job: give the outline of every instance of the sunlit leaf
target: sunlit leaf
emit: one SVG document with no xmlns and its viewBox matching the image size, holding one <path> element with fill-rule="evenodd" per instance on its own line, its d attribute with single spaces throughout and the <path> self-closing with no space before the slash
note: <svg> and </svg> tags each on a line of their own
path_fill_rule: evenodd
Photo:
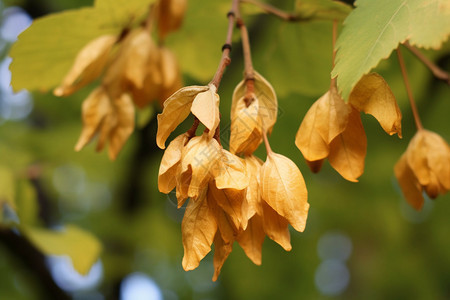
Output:
<svg viewBox="0 0 450 300">
<path fill-rule="evenodd" d="M 336 65 L 332 72 L 333 77 L 337 76 L 337 82 L 344 98 L 347 98 L 351 90 L 361 77 L 377 65 L 381 59 L 387 58 L 390 54 L 399 44 L 409 39 L 410 43 L 421 47 L 437 49 L 448 37 L 450 33 L 450 7 L 446 0 L 381 0 L 377 1 L 367 0 L 356 0 L 356 7 L 345 20 L 343 29 L 337 41 L 336 46 L 338 50 L 336 58 Z M 376 11 L 376 17 L 373 16 Z"/>
<path fill-rule="evenodd" d="M 363 174 L 365 159 L 367 148 L 367 139 L 361 120 L 359 112 L 353 108 L 348 118 L 348 123 L 346 129 L 331 142 L 330 147 L 329 161 L 332 167 L 346 179 L 350 181 L 357 182 L 357 178 Z"/>
<path fill-rule="evenodd" d="M 81 274 L 86 275 L 89 271 L 94 263 L 97 261 L 102 250 L 102 246 L 98 239 L 90 233 L 83 230 L 73 225 L 67 225 L 62 230 L 57 231 L 33 227 L 23 227 L 23 232 L 38 249 L 47 255 L 65 255 L 69 256 L 75 269 Z"/>
<path fill-rule="evenodd" d="M 195 269 L 198 266 L 200 261 L 211 251 L 211 245 L 213 242 L 217 229 L 217 225 L 214 216 L 207 203 L 206 198 L 206 190 L 202 193 L 201 193 L 198 199 L 191 199 L 188 204 L 182 222 L 182 237 L 184 250 L 184 254 L 182 262 L 183 269 L 187 271 Z"/>
<path fill-rule="evenodd" d="M 166 194 L 170 192 L 176 185 L 176 177 L 178 173 L 178 168 L 182 155 L 182 151 L 185 145 L 188 140 L 188 136 L 186 134 L 182 134 L 169 143 L 169 145 L 165 151 L 160 164 L 158 180 L 158 187 L 159 191 Z"/>
<path fill-rule="evenodd" d="M 290 251 L 292 248 L 290 241 L 290 234 L 288 226 L 289 222 L 285 218 L 281 216 L 269 205 L 264 201 L 262 201 L 263 220 L 263 224 L 264 230 L 268 237 L 280 245 L 285 251 Z"/>
<path fill-rule="evenodd" d="M 244 158 L 245 164 L 248 175 L 251 179 L 248 187 L 246 190 L 246 196 L 242 206 L 243 224 L 243 229 L 246 229 L 246 220 L 248 221 L 250 219 L 257 213 L 261 216 L 263 215 L 261 206 L 260 183 L 261 165 L 262 167 L 263 162 L 254 156 L 248 156 Z"/>
<path fill-rule="evenodd" d="M 381 76 L 376 73 L 371 73 L 362 77 L 353 89 L 349 97 L 348 102 L 360 111 L 373 115 L 378 121 L 384 130 L 391 135 L 397 133 L 400 138 L 402 137 L 401 124 L 402 115 L 394 95 L 385 80 Z"/>
<path fill-rule="evenodd" d="M 193 115 L 197 117 L 201 123 L 205 125 L 205 127 L 209 129 L 209 134 L 211 137 L 214 136 L 216 129 L 220 122 L 219 103 L 220 101 L 219 96 L 216 92 L 216 87 L 213 85 L 209 85 L 209 89 L 203 92 L 198 93 L 195 97 L 192 103 L 191 111 Z"/>
<path fill-rule="evenodd" d="M 305 229 L 309 206 L 307 199 L 307 189 L 302 174 L 294 162 L 282 155 L 274 153 L 270 153 L 267 158 L 261 169 L 261 193 L 262 199 L 268 203 L 276 212 L 288 220 L 294 229 L 301 232 Z"/>
<path fill-rule="evenodd" d="M 421 210 L 424 203 L 424 199 L 422 193 L 422 188 L 421 186 L 407 162 L 406 156 L 404 153 L 394 167 L 395 174 L 398 181 L 401 189 L 405 198 L 411 206 L 417 210 Z"/>
<path fill-rule="evenodd" d="M 242 159 L 226 150 L 223 149 L 219 160 L 213 168 L 213 173 L 217 188 L 221 189 L 228 188 L 239 190 L 245 189 L 249 184 L 250 179 L 246 171 L 246 169 Z"/>
<path fill-rule="evenodd" d="M 254 215 L 248 222 L 247 228 L 238 235 L 237 240 L 240 245 L 243 249 L 248 257 L 257 265 L 261 265 L 262 259 L 262 245 L 264 241 L 265 237 L 265 233 L 263 228 L 263 224 L 262 217 L 258 215 Z"/>
<path fill-rule="evenodd" d="M 215 246 L 213 262 L 214 266 L 214 274 L 212 280 L 215 281 L 217 280 L 220 273 L 222 267 L 229 254 L 232 252 L 232 242 L 230 243 L 225 242 L 222 238 L 220 231 L 218 231 L 214 239 L 214 248 Z"/>
<path fill-rule="evenodd" d="M 234 227 L 238 229 L 242 227 L 242 212 L 241 207 L 243 202 L 245 198 L 245 190 L 222 189 L 218 189 L 213 183 L 209 183 L 209 189 L 210 195 L 216 202 L 228 215 L 233 223 Z"/>
<path fill-rule="evenodd" d="M 158 123 L 157 140 L 157 144 L 161 149 L 165 149 L 165 142 L 173 130 L 189 115 L 192 103 L 197 94 L 207 91 L 209 88 L 206 86 L 189 86 L 181 89 L 176 92 L 164 102 L 164 108 L 162 113 L 157 115 Z"/>
<path fill-rule="evenodd" d="M 262 142 L 262 128 L 261 119 L 259 115 L 260 110 L 259 105 L 259 101 L 256 97 L 248 107 L 247 106 L 244 98 L 240 98 L 235 105 L 235 99 L 233 99 L 233 104 L 231 114 L 230 137 L 230 151 L 233 153 L 243 153 L 250 156 Z"/>
</svg>

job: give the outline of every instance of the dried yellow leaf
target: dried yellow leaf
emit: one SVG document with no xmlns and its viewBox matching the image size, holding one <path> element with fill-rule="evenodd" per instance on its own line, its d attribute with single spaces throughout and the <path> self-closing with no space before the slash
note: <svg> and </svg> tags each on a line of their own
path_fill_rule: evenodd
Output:
<svg viewBox="0 0 450 300">
<path fill-rule="evenodd" d="M 176 192 L 177 202 L 178 208 L 182 207 L 189 196 L 188 195 L 189 188 L 191 179 L 192 179 L 192 170 L 191 166 L 188 166 L 188 170 L 183 172 L 181 170 L 181 163 L 178 167 L 176 172 L 179 174 L 176 178 Z"/>
<path fill-rule="evenodd" d="M 259 107 L 259 100 L 255 97 L 251 104 L 247 107 L 244 97 L 238 100 L 238 102 L 234 106 L 235 111 L 231 111 L 230 141 L 230 151 L 233 153 L 243 153 L 250 156 L 262 142 L 262 126 L 261 119 L 259 115 L 260 110 Z"/>
<path fill-rule="evenodd" d="M 422 188 L 421 186 L 407 162 L 406 154 L 403 154 L 399 160 L 394 167 L 394 171 L 404 196 L 408 202 L 413 208 L 417 210 L 421 210 L 424 203 L 424 199 L 422 193 Z"/>
<path fill-rule="evenodd" d="M 233 243 L 228 243 L 223 240 L 219 230 L 216 234 L 214 241 L 215 249 L 213 261 L 214 267 L 214 274 L 212 280 L 212 281 L 216 281 L 217 280 L 219 275 L 220 275 L 221 269 L 225 261 L 229 255 L 232 251 L 232 247 Z"/>
<path fill-rule="evenodd" d="M 290 235 L 288 226 L 289 222 L 285 218 L 281 216 L 269 205 L 264 201 L 262 201 L 263 219 L 263 223 L 264 231 L 268 237 L 280 245 L 284 250 L 289 251 L 293 248 L 290 243 Z"/>
<path fill-rule="evenodd" d="M 307 201 L 307 189 L 302 175 L 295 163 L 285 156 L 275 153 L 270 153 L 267 158 L 261 169 L 261 197 L 266 202 L 279 214 L 288 220 L 291 225 L 298 231 L 302 232 L 305 227 L 308 213 L 309 205 Z"/>
<path fill-rule="evenodd" d="M 247 188 L 246 193 L 246 198 L 242 206 L 243 225 L 243 229 L 247 228 L 246 220 L 250 220 L 256 213 L 261 216 L 263 215 L 261 205 L 260 182 L 261 167 L 263 162 L 254 156 L 248 156 L 244 158 L 245 164 L 248 175 L 251 179 Z"/>
<path fill-rule="evenodd" d="M 316 101 L 311 107 L 306 114 L 302 122 L 296 135 L 295 144 L 302 154 L 307 161 L 312 161 L 321 160 L 327 157 L 329 153 L 329 146 L 320 133 L 317 127 L 320 122 L 319 119 L 324 117 L 318 114 L 320 113 L 319 106 L 320 101 Z"/>
<path fill-rule="evenodd" d="M 217 203 L 219 207 L 223 209 L 230 218 L 234 227 L 238 229 L 242 228 L 242 214 L 241 207 L 243 202 L 245 198 L 245 190 L 223 189 L 218 189 L 215 185 L 215 183 L 209 183 L 209 197 Z"/>
<path fill-rule="evenodd" d="M 97 152 L 102 150 L 107 141 L 109 141 L 109 157 L 114 160 L 117 156 L 124 144 L 131 134 L 134 129 L 134 107 L 131 99 L 128 94 L 123 94 L 112 99 L 104 87 L 99 87 L 93 91 L 83 103 L 82 109 L 83 121 L 83 129 L 79 139 L 75 147 L 75 151 L 80 151 L 94 136 L 99 131 L 99 138 L 97 148 Z"/>
<path fill-rule="evenodd" d="M 254 215 L 248 222 L 248 227 L 237 236 L 237 240 L 240 245 L 243 249 L 247 256 L 257 265 L 261 265 L 262 259 L 262 245 L 264 241 L 265 237 L 265 233 L 263 227 L 263 222 L 262 217 L 258 215 Z"/>
<path fill-rule="evenodd" d="M 160 69 L 162 81 L 160 92 L 157 97 L 160 101 L 161 106 L 163 106 L 164 101 L 169 97 L 175 92 L 182 87 L 182 78 L 181 73 L 178 62 L 175 56 L 171 50 L 165 47 L 160 47 Z"/>
<path fill-rule="evenodd" d="M 91 41 L 80 51 L 75 59 L 74 63 L 70 70 L 62 82 L 61 85 L 54 90 L 54 94 L 57 96 L 65 96 L 71 94 L 95 79 L 102 73 L 108 61 L 110 52 L 117 39 L 116 35 L 103 35 Z"/>
<path fill-rule="evenodd" d="M 232 218 L 227 214 L 217 202 L 217 199 L 212 192 L 212 188 L 208 188 L 207 197 L 208 205 L 213 213 L 215 217 L 218 228 L 218 233 L 219 231 L 224 242 L 232 244 L 235 240 L 238 233 L 238 229 L 233 222 Z M 210 181 L 209 186 L 214 185 L 214 183 Z"/>
<path fill-rule="evenodd" d="M 220 122 L 219 103 L 219 96 L 216 92 L 216 88 L 213 84 L 209 84 L 209 89 L 203 92 L 198 93 L 193 101 L 191 109 L 192 114 L 198 118 L 201 123 L 205 125 L 205 127 L 209 129 L 209 136 L 213 137 L 218 126 Z"/>
<path fill-rule="evenodd" d="M 270 133 L 277 119 L 278 107 L 277 97 L 275 92 L 273 88 L 269 82 L 262 76 L 258 72 L 254 72 L 254 96 L 259 100 L 258 114 L 261 120 L 263 130 L 264 130 L 268 133 Z M 232 99 L 232 106 L 231 111 L 233 120 L 233 113 L 237 112 L 237 107 L 239 100 L 245 98 L 246 94 L 246 87 L 245 80 L 242 80 L 237 86 L 234 91 Z"/>
<path fill-rule="evenodd" d="M 167 99 L 164 103 L 164 108 L 162 113 L 157 116 L 158 121 L 157 142 L 158 147 L 164 149 L 166 140 L 173 130 L 189 115 L 194 98 L 200 93 L 207 91 L 210 88 L 206 86 L 189 86 L 180 89 Z"/>
<path fill-rule="evenodd" d="M 330 153 L 328 158 L 331 166 L 347 180 L 354 182 L 358 182 L 357 178 L 362 175 L 364 171 L 365 157 L 367 149 L 367 139 L 361 120 L 359 112 L 354 108 L 353 108 L 348 118 L 348 123 L 346 129 L 333 140 L 330 145 Z"/>
<path fill-rule="evenodd" d="M 206 188 L 197 199 L 191 199 L 188 204 L 182 222 L 182 237 L 184 252 L 182 263 L 183 269 L 187 271 L 195 269 L 199 264 L 200 261 L 211 251 L 211 247 L 217 230 L 217 225 L 214 216 L 207 203 L 206 196 Z"/>
<path fill-rule="evenodd" d="M 167 34 L 178 29 L 181 25 L 187 6 L 187 0 L 164 0 L 159 2 L 158 9 L 159 9 L 158 22 L 159 38 L 164 39 Z"/>
<path fill-rule="evenodd" d="M 192 138 L 187 144 L 183 152 L 181 162 L 181 172 L 186 172 L 190 166 L 192 172 L 192 176 L 188 191 L 188 197 L 197 197 L 199 193 L 207 184 L 213 176 L 212 172 L 222 155 L 222 148 L 215 139 L 209 137 L 207 133 L 202 134 L 204 135 Z"/>
<path fill-rule="evenodd" d="M 394 95 L 384 78 L 375 72 L 362 77 L 353 89 L 349 97 L 349 103 L 359 110 L 372 115 L 376 118 L 384 130 L 390 135 L 397 134 L 400 138 L 402 137 L 401 126 L 401 122 L 402 116 Z"/>
<path fill-rule="evenodd" d="M 250 179 L 247 173 L 246 168 L 244 164 L 242 159 L 226 150 L 222 149 L 219 160 L 213 166 L 212 173 L 214 177 L 216 184 L 217 188 L 221 189 L 228 188 L 239 190 L 243 190 L 249 185 Z"/>
<path fill-rule="evenodd" d="M 176 185 L 176 177 L 178 174 L 178 167 L 180 164 L 183 149 L 188 140 L 187 134 L 182 134 L 177 137 L 169 143 L 169 145 L 165 151 L 160 164 L 158 180 L 158 187 L 159 191 L 166 194 L 170 192 Z"/>
</svg>

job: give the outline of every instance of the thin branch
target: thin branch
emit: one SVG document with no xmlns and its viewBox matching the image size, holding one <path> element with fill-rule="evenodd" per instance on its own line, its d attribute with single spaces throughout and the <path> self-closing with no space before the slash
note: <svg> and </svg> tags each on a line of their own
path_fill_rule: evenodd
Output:
<svg viewBox="0 0 450 300">
<path fill-rule="evenodd" d="M 295 22 L 300 20 L 299 16 L 295 14 L 286 12 L 279 9 L 271 5 L 255 0 L 239 0 L 243 3 L 246 3 L 254 5 L 262 9 L 262 10 L 279 18 L 286 21 Z"/>
<path fill-rule="evenodd" d="M 417 57 L 432 73 L 435 77 L 443 81 L 449 85 L 450 85 L 450 77 L 449 73 L 446 72 L 440 68 L 426 57 L 426 56 L 415 47 L 409 44 L 407 40 L 403 45 Z"/>
<path fill-rule="evenodd" d="M 397 54 L 402 74 L 409 100 L 410 104 L 413 114 L 416 126 L 418 130 L 422 130 L 423 128 L 418 112 L 417 107 L 413 98 L 413 96 L 409 82 L 406 68 L 404 62 L 402 54 L 400 48 L 397 48 Z"/>
<path fill-rule="evenodd" d="M 247 107 L 253 102 L 254 98 L 254 80 L 255 82 L 254 72 L 251 54 L 251 50 L 249 37 L 247 28 L 243 20 L 240 16 L 240 12 L 238 10 L 237 15 L 237 26 L 239 27 L 241 34 L 241 40 L 243 49 L 244 63 L 244 78 L 246 86 L 245 102 Z"/>
<path fill-rule="evenodd" d="M 227 66 L 231 63 L 230 52 L 231 52 L 232 36 L 234 27 L 234 23 L 236 18 L 236 11 L 238 11 L 239 0 L 233 0 L 231 9 L 227 15 L 228 19 L 228 27 L 226 39 L 225 43 L 222 48 L 222 56 L 219 65 L 215 74 L 213 78 L 210 83 L 211 84 L 215 85 L 218 90 L 223 75 Z"/>
<path fill-rule="evenodd" d="M 191 127 L 186 133 L 187 134 L 189 139 L 195 136 L 196 135 L 196 131 L 198 127 L 200 122 L 198 118 L 196 116 L 194 119 L 193 125 Z"/>
</svg>

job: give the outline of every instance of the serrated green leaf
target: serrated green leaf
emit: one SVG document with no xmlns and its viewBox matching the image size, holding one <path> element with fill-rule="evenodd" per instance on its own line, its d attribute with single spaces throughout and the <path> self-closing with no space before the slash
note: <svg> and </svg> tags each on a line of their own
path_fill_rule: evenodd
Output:
<svg viewBox="0 0 450 300">
<path fill-rule="evenodd" d="M 90 233 L 83 230 L 73 225 L 68 225 L 61 231 L 54 231 L 42 228 L 30 227 L 22 227 L 23 232 L 40 251 L 47 255 L 65 255 L 69 256 L 75 269 L 81 274 L 87 274 L 91 267 L 98 259 L 102 249 L 102 246 L 98 239 Z"/>
<path fill-rule="evenodd" d="M 398 45 L 408 39 L 410 43 L 422 47 L 439 48 L 448 37 L 450 33 L 450 3 L 446 0 L 380 0 L 376 1 L 368 0 L 359 0 L 355 3 L 356 7 L 344 22 L 344 27 L 336 45 L 337 50 L 336 65 L 332 73 L 333 77 L 338 76 L 337 82 L 345 100 L 348 96 L 351 90 L 361 77 L 377 65 L 381 59 L 387 58 Z"/>
<path fill-rule="evenodd" d="M 23 89 L 46 91 L 58 85 L 71 66 L 76 55 L 88 42 L 97 37 L 106 34 L 119 34 L 126 27 L 138 21 L 147 13 L 149 4 L 155 0 L 97 0 L 95 7 L 76 9 L 53 14 L 35 20 L 29 28 L 19 35 L 18 40 L 11 48 L 10 55 L 13 59 L 10 68 L 12 72 L 12 85 L 15 91 Z"/>
<path fill-rule="evenodd" d="M 299 18 L 309 20 L 313 19 L 326 20 L 341 20 L 345 19 L 352 9 L 352 7 L 344 3 L 339 1 L 327 0 L 296 0 L 296 11 L 299 17 Z"/>
</svg>

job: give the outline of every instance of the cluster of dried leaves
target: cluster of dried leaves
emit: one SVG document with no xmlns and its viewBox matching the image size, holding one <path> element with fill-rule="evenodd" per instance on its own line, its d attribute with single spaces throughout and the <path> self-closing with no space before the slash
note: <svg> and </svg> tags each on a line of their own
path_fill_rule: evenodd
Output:
<svg viewBox="0 0 450 300">
<path fill-rule="evenodd" d="M 182 224 L 182 231 L 184 251 L 183 266 L 185 270 L 195 269 L 203 258 L 211 251 L 211 244 L 215 245 L 214 260 L 215 272 L 212 280 L 217 279 L 224 262 L 232 250 L 233 242 L 237 241 L 251 260 L 256 264 L 261 264 L 263 242 L 266 235 L 288 251 L 292 248 L 290 242 L 289 224 L 298 231 L 302 232 L 305 227 L 309 207 L 305 182 L 297 166 L 285 156 L 275 153 L 269 148 L 265 163 L 252 154 L 261 143 L 265 135 L 271 131 L 276 120 L 278 104 L 274 90 L 262 76 L 256 73 L 254 83 L 255 91 L 248 100 L 245 95 L 245 81 L 241 82 L 235 90 L 233 97 L 230 144 L 230 151 L 225 150 L 220 144 L 219 135 L 219 98 L 214 85 L 204 86 L 189 86 L 181 89 L 165 101 L 163 111 L 158 117 L 157 145 L 165 149 L 165 141 L 173 130 L 191 113 L 206 127 L 201 136 L 195 136 L 196 122 L 191 130 L 175 138 L 166 149 L 160 166 L 158 184 L 159 190 L 164 193 L 169 193 L 175 187 L 179 208 L 189 198 Z"/>
<path fill-rule="evenodd" d="M 60 85 L 53 91 L 56 96 L 68 96 L 101 76 L 101 84 L 87 97 L 82 106 L 83 129 L 75 148 L 78 152 L 98 134 L 97 151 L 101 151 L 107 142 L 109 143 L 109 157 L 114 160 L 134 129 L 135 123 L 135 105 L 140 108 L 145 107 L 150 101 L 157 100 L 161 102 L 181 87 L 181 76 L 176 58 L 168 48 L 156 44 L 152 37 L 152 25 L 156 22 L 160 41 L 164 39 L 167 34 L 177 29 L 181 24 L 186 6 L 186 0 L 175 0 L 161 1 L 152 6 L 148 19 L 140 27 L 132 29 L 124 29 L 121 35 L 106 35 L 98 37 L 87 44 L 78 54 L 72 67 Z"/>
</svg>

